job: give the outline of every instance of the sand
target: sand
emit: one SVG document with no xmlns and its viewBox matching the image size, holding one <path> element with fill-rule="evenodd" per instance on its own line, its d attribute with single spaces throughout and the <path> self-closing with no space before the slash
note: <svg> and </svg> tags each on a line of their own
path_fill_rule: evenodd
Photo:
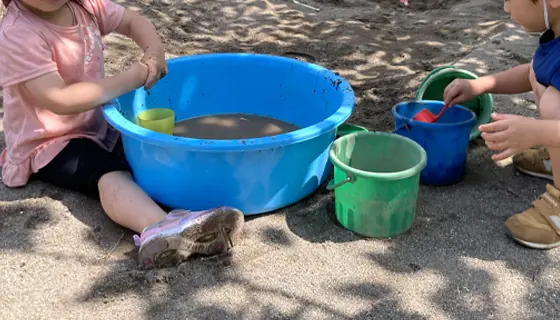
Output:
<svg viewBox="0 0 560 320">
<path fill-rule="evenodd" d="M 470 148 L 466 179 L 453 187 L 421 187 L 416 222 L 409 232 L 395 239 L 376 240 L 359 237 L 339 227 L 333 216 L 333 196 L 323 188 L 298 204 L 270 214 L 247 219 L 243 240 L 228 257 L 192 260 L 176 268 L 144 272 L 136 269 L 131 233 L 121 229 L 104 216 L 99 204 L 82 196 L 37 182 L 20 189 L 0 188 L 0 319 L 401 319 L 554 319 L 560 310 L 559 250 L 535 251 L 518 246 L 505 235 L 502 222 L 513 214 L 524 210 L 543 191 L 547 181 L 516 174 L 511 166 L 497 167 L 490 159 L 491 153 L 478 141 Z M 517 29 L 502 11 L 502 0 L 429 1 L 411 0 L 408 7 L 400 6 L 398 0 L 294 1 L 289 0 L 149 1 L 120 1 L 152 18 L 166 42 L 169 57 L 195 53 L 232 51 L 270 53 L 301 52 L 346 77 L 356 91 L 357 105 L 351 121 L 374 130 L 390 130 L 392 123 L 390 108 L 397 102 L 412 98 L 420 80 L 435 67 L 452 63 L 483 75 L 529 61 L 537 39 Z M 123 68 L 141 52 L 120 36 L 108 37 L 107 68 L 110 74 Z M 507 97 L 495 96 L 497 111 L 535 116 L 535 107 L 530 94 Z"/>
</svg>

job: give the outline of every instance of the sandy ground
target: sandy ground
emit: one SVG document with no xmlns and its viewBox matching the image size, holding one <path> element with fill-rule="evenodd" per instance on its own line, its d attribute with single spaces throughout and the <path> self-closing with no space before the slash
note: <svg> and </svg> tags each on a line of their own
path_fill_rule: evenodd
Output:
<svg viewBox="0 0 560 320">
<path fill-rule="evenodd" d="M 177 268 L 145 272 L 136 270 L 131 234 L 108 221 L 97 203 L 77 194 L 36 182 L 15 191 L 0 186 L 0 319 L 414 319 L 553 319 L 560 310 L 560 283 L 558 275 L 559 251 L 532 251 L 516 245 L 504 234 L 503 221 L 514 213 L 522 211 L 544 190 L 546 181 L 517 175 L 511 167 L 499 168 L 490 159 L 490 151 L 475 143 L 470 150 L 466 180 L 452 187 L 421 187 L 417 219 L 411 231 L 393 240 L 362 239 L 334 223 L 331 194 L 323 189 L 296 205 L 271 214 L 248 219 L 243 240 L 230 257 L 191 260 Z M 299 0 L 311 7 L 284 0 L 156 1 L 124 2 L 152 18 L 165 38 L 169 56 L 209 52 L 237 51 L 279 54 L 289 51 L 304 51 L 316 57 L 316 62 L 339 72 L 352 83 L 358 100 L 352 122 L 377 130 L 391 129 L 390 109 L 396 102 L 412 97 L 419 82 L 434 66 L 455 63 L 480 74 L 504 69 L 529 60 L 537 38 L 519 31 L 502 11 L 502 1 L 444 1 L 412 0 L 409 8 L 400 7 L 397 0 L 366 1 L 362 0 Z M 107 58 L 109 72 L 123 68 L 139 52 L 129 41 L 112 36 L 107 39 L 110 48 Z M 534 115 L 535 109 L 530 94 L 509 97 L 495 96 L 498 111 Z"/>
</svg>

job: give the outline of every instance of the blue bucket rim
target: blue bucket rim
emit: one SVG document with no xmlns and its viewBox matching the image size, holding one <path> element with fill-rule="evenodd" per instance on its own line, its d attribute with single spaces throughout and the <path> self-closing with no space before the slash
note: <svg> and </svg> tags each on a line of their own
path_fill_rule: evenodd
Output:
<svg viewBox="0 0 560 320">
<path fill-rule="evenodd" d="M 279 62 L 286 63 L 316 70 L 318 74 L 330 77 L 333 83 L 338 83 L 339 88 L 342 92 L 343 98 L 340 107 L 329 117 L 313 125 L 290 132 L 277 135 L 259 138 L 230 140 L 206 140 L 172 136 L 148 130 L 126 119 L 120 112 L 120 103 L 117 98 L 103 105 L 103 113 L 106 120 L 123 135 L 139 139 L 146 143 L 154 145 L 170 147 L 177 147 L 190 150 L 198 150 L 206 152 L 235 151 L 241 152 L 246 151 L 280 147 L 294 143 L 308 140 L 334 130 L 350 117 L 355 103 L 355 96 L 353 88 L 345 79 L 327 68 L 314 64 L 286 57 L 263 54 L 247 53 L 208 53 L 167 59 L 169 72 L 173 72 L 172 65 L 189 60 L 193 61 L 202 60 L 212 57 L 224 59 L 229 58 L 249 58 L 266 59 L 272 62 Z M 143 88 L 139 88 L 133 91 L 144 90 Z"/>
<path fill-rule="evenodd" d="M 425 127 L 434 129 L 441 128 L 445 128 L 461 126 L 467 126 L 471 127 L 475 124 L 477 116 L 472 110 L 463 106 L 456 104 L 448 108 L 458 108 L 470 114 L 471 116 L 469 119 L 461 122 L 449 123 L 433 123 L 417 121 L 397 113 L 397 108 L 402 105 L 413 103 L 418 104 L 436 104 L 443 105 L 444 102 L 436 100 L 407 100 L 409 101 L 404 101 L 397 104 L 392 108 L 392 113 L 394 118 L 402 121 L 408 124 L 418 124 Z"/>
</svg>

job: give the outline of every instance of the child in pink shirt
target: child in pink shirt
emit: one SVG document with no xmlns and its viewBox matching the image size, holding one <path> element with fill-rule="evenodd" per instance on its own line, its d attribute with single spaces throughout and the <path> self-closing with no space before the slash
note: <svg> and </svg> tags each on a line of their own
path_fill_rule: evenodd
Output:
<svg viewBox="0 0 560 320">
<path fill-rule="evenodd" d="M 138 260 L 143 267 L 162 266 L 181 262 L 194 253 L 210 255 L 228 251 L 239 234 L 243 225 L 243 214 L 236 209 L 224 207 L 198 212 L 175 210 L 167 214 L 135 184 L 122 150 L 119 133 L 108 125 L 103 116 L 101 106 L 110 100 L 139 87 L 150 88 L 167 72 L 163 46 L 153 25 L 144 17 L 109 0 L 1 0 L 8 10 L 0 25 L 0 86 L 4 91 L 4 132 L 7 147 L 0 156 L 3 182 L 10 187 L 25 186 L 31 178 L 98 197 L 106 213 L 114 222 L 141 234 L 134 239 L 139 248 Z M 102 36 L 115 32 L 129 37 L 144 49 L 144 58 L 129 68 L 111 77 L 105 77 Z"/>
</svg>

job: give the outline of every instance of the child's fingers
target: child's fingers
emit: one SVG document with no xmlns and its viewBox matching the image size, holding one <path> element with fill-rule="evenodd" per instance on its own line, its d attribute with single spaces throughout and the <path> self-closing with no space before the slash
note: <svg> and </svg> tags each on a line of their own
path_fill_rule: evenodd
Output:
<svg viewBox="0 0 560 320">
<path fill-rule="evenodd" d="M 501 161 L 506 159 L 514 155 L 515 154 L 515 150 L 510 148 L 492 156 L 492 159 L 495 161 Z"/>
<path fill-rule="evenodd" d="M 507 122 L 503 121 L 502 121 L 491 122 L 493 123 L 484 124 L 479 126 L 479 130 L 482 132 L 490 132 L 503 131 L 507 129 L 509 127 L 508 126 Z"/>
<path fill-rule="evenodd" d="M 463 94 L 460 94 L 447 103 L 448 106 L 452 106 L 460 103 L 465 100 L 465 98 Z"/>
<path fill-rule="evenodd" d="M 451 106 L 462 103 L 462 102 L 467 100 L 467 98 L 464 93 L 459 86 L 456 86 L 450 91 L 448 99 L 444 101 L 445 105 L 450 106 Z"/>
<path fill-rule="evenodd" d="M 453 101 L 457 100 L 457 99 L 460 94 L 460 93 L 453 84 L 450 84 L 444 91 L 443 97 L 444 101 L 445 106 L 446 105 L 450 105 Z"/>
<path fill-rule="evenodd" d="M 151 88 L 161 79 L 167 74 L 167 67 L 166 67 L 162 70 L 161 71 L 158 67 L 157 61 L 153 60 L 147 60 L 148 72 L 148 76 L 145 83 L 145 89 L 147 90 Z"/>
<path fill-rule="evenodd" d="M 450 90 L 451 85 L 449 85 L 444 89 L 443 96 L 444 101 L 446 101 L 449 99 L 448 95 L 449 97 L 449 92 L 451 89 Z"/>
<path fill-rule="evenodd" d="M 490 150 L 495 151 L 502 151 L 508 149 L 507 142 L 503 141 L 496 141 L 486 140 L 485 143 Z"/>
<path fill-rule="evenodd" d="M 158 79 L 157 78 L 157 71 L 152 64 L 149 64 L 148 67 L 148 76 L 145 83 L 145 89 L 148 90 L 154 86 Z"/>
<path fill-rule="evenodd" d="M 495 112 L 491 114 L 491 118 L 495 121 L 504 120 L 514 117 L 515 117 L 515 115 L 507 114 L 497 113 Z"/>
<path fill-rule="evenodd" d="M 444 90 L 443 96 L 445 105 L 450 106 L 461 103 L 461 102 L 466 101 L 468 97 L 465 94 L 464 86 L 460 79 L 456 79 L 448 85 Z"/>
<path fill-rule="evenodd" d="M 508 132 L 506 131 L 494 131 L 492 132 L 483 132 L 482 131 L 481 136 L 484 140 L 489 141 L 497 142 L 506 141 L 508 138 Z"/>
<path fill-rule="evenodd" d="M 155 84 L 155 77 L 152 76 L 148 78 L 145 85 L 146 90 L 148 90 L 152 88 Z"/>
<path fill-rule="evenodd" d="M 450 96 L 448 99 L 444 100 L 444 104 L 447 106 L 451 106 L 458 103 L 462 97 L 463 96 L 459 94 L 459 95 Z"/>
</svg>

